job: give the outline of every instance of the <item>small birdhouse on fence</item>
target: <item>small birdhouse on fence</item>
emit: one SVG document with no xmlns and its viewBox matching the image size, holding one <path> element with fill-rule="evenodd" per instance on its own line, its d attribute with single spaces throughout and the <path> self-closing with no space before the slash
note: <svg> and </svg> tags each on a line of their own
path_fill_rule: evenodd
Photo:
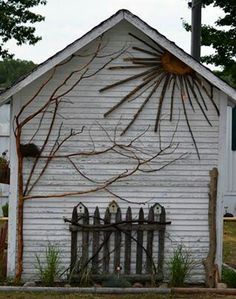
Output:
<svg viewBox="0 0 236 299">
<path fill-rule="evenodd" d="M 78 215 L 81 215 L 85 213 L 85 206 L 80 202 L 77 206 L 77 211 Z"/>
<path fill-rule="evenodd" d="M 112 214 L 116 214 L 119 207 L 119 206 L 115 200 L 113 200 L 113 201 L 109 203 L 108 208 L 109 208 L 109 212 Z"/>
<path fill-rule="evenodd" d="M 154 214 L 155 216 L 159 216 L 161 214 L 162 210 L 162 206 L 158 203 L 157 203 L 153 205 Z"/>
</svg>

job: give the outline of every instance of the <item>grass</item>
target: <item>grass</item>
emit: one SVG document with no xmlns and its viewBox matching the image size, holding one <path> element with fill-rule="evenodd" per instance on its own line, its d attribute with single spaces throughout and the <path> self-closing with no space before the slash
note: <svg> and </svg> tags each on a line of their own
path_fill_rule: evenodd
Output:
<svg viewBox="0 0 236 299">
<path fill-rule="evenodd" d="M 185 281 L 190 274 L 191 271 L 195 265 L 194 261 L 191 255 L 191 253 L 189 249 L 185 248 L 181 245 L 179 245 L 174 251 L 173 255 L 168 264 L 169 268 L 170 281 L 170 285 L 174 287 L 180 287 L 184 285 Z"/>
<path fill-rule="evenodd" d="M 223 253 L 223 257 L 224 263 L 226 263 L 236 268 L 236 249 L 235 251 L 236 245 L 236 221 L 225 221 L 224 224 L 224 240 Z"/>
<path fill-rule="evenodd" d="M 174 295 L 176 296 L 170 295 L 145 294 L 136 295 L 138 294 L 116 295 L 101 295 L 77 294 L 61 294 L 39 293 L 9 293 L 3 292 L 5 293 L 0 293 L 0 299 L 6 299 L 4 298 L 11 299 L 190 299 L 188 298 L 195 299 L 236 299 L 236 296 L 227 296 L 213 295 L 215 294 L 209 295 L 204 294 L 198 295 Z"/>
</svg>

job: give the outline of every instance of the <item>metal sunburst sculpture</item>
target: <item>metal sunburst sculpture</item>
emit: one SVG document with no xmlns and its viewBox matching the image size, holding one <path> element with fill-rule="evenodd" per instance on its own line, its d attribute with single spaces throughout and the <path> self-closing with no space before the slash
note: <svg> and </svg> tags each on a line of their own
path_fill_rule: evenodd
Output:
<svg viewBox="0 0 236 299">
<path fill-rule="evenodd" d="M 139 53 L 144 53 L 149 55 L 143 58 L 135 57 L 124 58 L 124 61 L 132 62 L 132 65 L 116 66 L 108 68 L 111 70 L 134 69 L 143 69 L 145 70 L 120 81 L 118 81 L 101 89 L 100 93 L 115 87 L 137 79 L 142 79 L 142 82 L 140 83 L 117 103 L 107 111 L 103 116 L 106 117 L 118 108 L 124 103 L 134 97 L 136 98 L 148 90 L 149 92 L 147 96 L 121 134 L 121 135 L 125 134 L 138 117 L 146 105 L 154 95 L 160 86 L 161 90 L 157 111 L 154 130 L 156 132 L 158 128 L 162 111 L 163 103 L 165 99 L 166 92 L 169 88 L 171 92 L 170 115 L 169 120 L 172 121 L 175 95 L 178 91 L 180 94 L 185 119 L 199 159 L 200 159 L 200 155 L 198 149 L 190 124 L 185 102 L 187 98 L 193 111 L 195 112 L 193 104 L 194 100 L 200 109 L 204 117 L 210 126 L 212 125 L 205 112 L 208 110 L 202 91 L 206 94 L 219 116 L 219 110 L 213 99 L 213 85 L 202 78 L 200 79 L 192 69 L 169 52 L 165 50 L 158 45 L 158 49 L 131 33 L 128 34 L 149 48 L 148 50 L 140 47 L 131 47 Z M 207 90 L 210 86 L 210 91 Z"/>
</svg>

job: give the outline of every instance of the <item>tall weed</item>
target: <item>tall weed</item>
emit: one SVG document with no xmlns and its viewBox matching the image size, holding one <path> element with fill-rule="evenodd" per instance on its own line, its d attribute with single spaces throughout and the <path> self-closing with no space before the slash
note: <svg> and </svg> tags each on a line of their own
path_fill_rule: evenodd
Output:
<svg viewBox="0 0 236 299">
<path fill-rule="evenodd" d="M 38 271 L 39 277 L 43 285 L 48 286 L 53 286 L 58 278 L 59 278 L 62 270 L 60 266 L 60 250 L 55 246 L 51 244 L 50 243 L 46 249 L 45 256 L 45 262 L 43 263 L 38 255 L 36 253 L 36 267 Z"/>
<path fill-rule="evenodd" d="M 196 264 L 189 249 L 184 248 L 183 245 L 179 245 L 174 251 L 173 255 L 168 264 L 170 278 L 169 281 L 171 286 L 175 287 L 179 287 L 183 286 L 190 274 L 192 270 Z"/>
</svg>

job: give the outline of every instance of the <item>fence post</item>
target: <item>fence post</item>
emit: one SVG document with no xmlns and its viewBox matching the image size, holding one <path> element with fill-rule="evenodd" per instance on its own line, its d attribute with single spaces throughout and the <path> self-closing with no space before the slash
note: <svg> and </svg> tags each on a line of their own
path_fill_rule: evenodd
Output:
<svg viewBox="0 0 236 299">
<path fill-rule="evenodd" d="M 137 274 L 141 274 L 142 272 L 142 267 L 143 251 L 143 247 L 142 249 L 143 243 L 143 230 L 138 229 L 137 234 L 137 242 L 136 259 L 136 272 Z M 144 220 L 144 213 L 142 208 L 140 208 L 139 213 L 139 224 L 142 225 Z"/>
<path fill-rule="evenodd" d="M 117 229 L 115 232 L 115 237 L 114 244 L 115 248 L 114 257 L 114 272 L 118 271 L 117 270 L 117 267 L 120 266 L 120 262 L 121 244 L 122 240 L 121 235 L 121 231 Z M 119 207 L 116 214 L 115 223 L 119 223 L 122 220 L 121 211 Z"/>
<path fill-rule="evenodd" d="M 93 231 L 93 240 L 92 257 L 93 255 L 92 264 L 92 272 L 93 274 L 97 274 L 98 273 L 99 263 L 99 256 L 98 252 L 99 248 L 99 235 L 100 235 L 99 231 L 95 231 L 97 230 Z M 94 213 L 93 225 L 94 224 L 95 226 L 100 224 L 100 214 L 99 209 L 97 206 Z"/>
<path fill-rule="evenodd" d="M 103 262 L 103 272 L 105 273 L 109 273 L 109 269 L 110 253 L 110 238 L 111 232 L 108 231 L 107 233 L 105 230 L 104 235 L 104 239 Z M 111 215 L 109 209 L 110 208 L 107 208 L 105 214 L 104 220 L 104 224 L 108 224 L 110 223 Z"/>
<path fill-rule="evenodd" d="M 72 230 L 71 233 L 71 257 L 70 272 L 72 272 L 73 271 L 76 264 L 77 258 L 77 230 Z M 72 214 L 72 217 L 71 221 L 72 225 L 77 223 L 78 219 L 77 207 L 74 207 Z"/>
<path fill-rule="evenodd" d="M 129 227 L 129 230 L 126 231 L 125 238 L 125 254 L 124 269 L 124 273 L 126 274 L 130 274 L 131 255 L 131 237 L 132 227 L 131 223 L 126 225 Z M 127 222 L 132 221 L 132 214 L 131 209 L 129 206 L 126 213 L 126 220 Z"/>
<path fill-rule="evenodd" d="M 163 272 L 164 254 L 165 234 L 165 225 L 163 225 L 163 227 L 159 230 L 159 234 L 158 251 L 158 280 L 163 280 Z M 165 223 L 166 221 L 166 215 L 165 208 L 163 207 L 161 207 L 161 212 L 159 221 L 161 222 L 159 223 Z"/>
<path fill-rule="evenodd" d="M 149 230 L 147 233 L 147 246 L 146 250 L 147 255 L 146 262 L 146 273 L 152 273 L 153 271 L 153 261 L 152 257 L 153 253 L 153 230 Z M 149 222 L 154 222 L 154 211 L 152 206 L 149 210 L 148 219 Z"/>
</svg>

